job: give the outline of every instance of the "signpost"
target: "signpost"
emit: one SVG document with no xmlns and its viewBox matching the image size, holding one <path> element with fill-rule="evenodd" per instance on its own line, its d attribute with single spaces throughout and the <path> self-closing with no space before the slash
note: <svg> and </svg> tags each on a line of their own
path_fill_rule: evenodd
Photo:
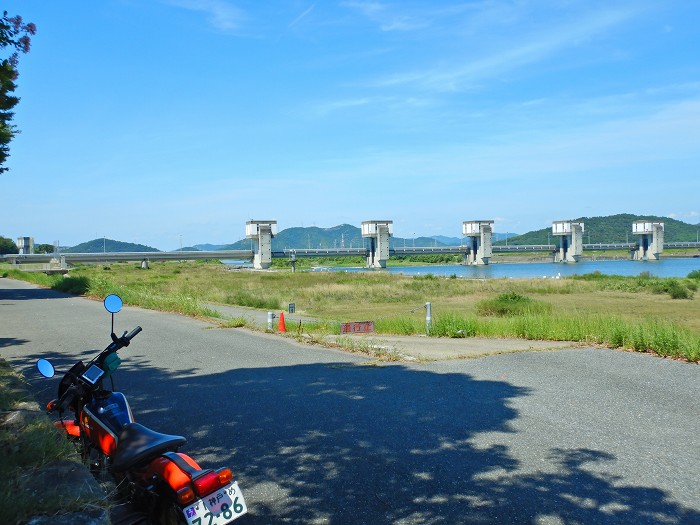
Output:
<svg viewBox="0 0 700 525">
<path fill-rule="evenodd" d="M 361 322 L 349 322 L 340 324 L 340 334 L 359 333 L 374 333 L 374 321 L 363 321 Z"/>
</svg>

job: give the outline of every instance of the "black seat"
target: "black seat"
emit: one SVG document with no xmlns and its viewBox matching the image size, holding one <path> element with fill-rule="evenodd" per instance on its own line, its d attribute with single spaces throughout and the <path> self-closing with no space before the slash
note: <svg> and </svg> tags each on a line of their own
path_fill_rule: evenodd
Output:
<svg viewBox="0 0 700 525">
<path fill-rule="evenodd" d="M 154 431 L 138 423 L 129 423 L 123 427 L 118 440 L 116 451 L 112 459 L 112 467 L 114 471 L 123 471 L 138 465 L 156 457 L 166 451 L 174 451 L 186 443 L 186 438 L 181 436 L 162 434 Z"/>
</svg>

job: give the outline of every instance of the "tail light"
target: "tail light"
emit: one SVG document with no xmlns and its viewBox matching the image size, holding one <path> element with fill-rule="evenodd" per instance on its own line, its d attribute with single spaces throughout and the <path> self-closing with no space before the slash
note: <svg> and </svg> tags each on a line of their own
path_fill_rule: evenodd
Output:
<svg viewBox="0 0 700 525">
<path fill-rule="evenodd" d="M 227 468 L 223 468 L 218 471 L 219 479 L 221 483 L 221 487 L 227 484 L 231 481 L 233 476 L 231 470 Z"/>
<path fill-rule="evenodd" d="M 195 501 L 196 497 L 194 492 L 192 488 L 188 486 L 178 491 L 177 494 L 178 501 L 180 505 L 185 506 L 190 504 Z"/>
<path fill-rule="evenodd" d="M 199 497 L 203 497 L 215 491 L 229 483 L 232 478 L 232 473 L 230 469 L 226 468 L 223 468 L 217 471 L 210 471 L 192 480 L 195 489 Z"/>
</svg>

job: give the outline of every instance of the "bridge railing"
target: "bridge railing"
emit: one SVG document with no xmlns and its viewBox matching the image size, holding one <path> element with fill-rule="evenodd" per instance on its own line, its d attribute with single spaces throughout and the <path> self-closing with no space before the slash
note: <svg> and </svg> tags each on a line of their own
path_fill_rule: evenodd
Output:
<svg viewBox="0 0 700 525">
<path fill-rule="evenodd" d="M 136 252 L 71 253 L 55 254 L 11 254 L 0 256 L 0 261 L 16 264 L 29 263 L 49 263 L 58 257 L 65 258 L 66 263 L 97 263 L 170 260 L 199 260 L 203 259 L 226 260 L 252 260 L 255 253 L 251 250 L 218 250 L 214 251 Z M 272 252 L 272 258 L 330 257 L 357 256 L 368 257 L 368 249 L 364 247 L 352 248 L 285 249 Z M 468 254 L 471 250 L 471 246 L 452 246 L 430 247 L 405 246 L 389 248 L 389 256 L 440 254 Z M 493 253 L 544 252 L 552 253 L 558 249 L 555 244 L 540 245 L 496 245 L 492 247 Z M 610 250 L 638 250 L 638 243 L 603 243 L 583 245 L 583 251 Z M 682 248 L 700 248 L 700 242 L 673 242 L 664 244 L 665 249 Z"/>
</svg>

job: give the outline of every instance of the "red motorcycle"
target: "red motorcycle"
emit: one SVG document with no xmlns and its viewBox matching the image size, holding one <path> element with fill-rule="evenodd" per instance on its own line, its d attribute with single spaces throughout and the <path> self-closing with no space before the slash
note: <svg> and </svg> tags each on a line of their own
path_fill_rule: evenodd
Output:
<svg viewBox="0 0 700 525">
<path fill-rule="evenodd" d="M 247 507 L 242 493 L 229 468 L 203 469 L 189 456 L 177 450 L 186 443 L 185 437 L 159 433 L 135 422 L 130 406 L 124 394 L 114 391 L 113 374 L 122 362 L 117 351 L 127 346 L 142 329 L 138 325 L 134 330 L 119 337 L 114 334 L 114 314 L 121 310 L 123 300 L 115 295 L 110 295 L 104 299 L 105 308 L 112 314 L 111 344 L 86 364 L 79 360 L 64 376 L 58 385 L 58 397 L 47 404 L 48 412 L 57 412 L 60 418 L 54 424 L 76 443 L 83 458 L 97 477 L 109 474 L 117 484 L 119 496 L 146 522 L 154 524 L 225 525 L 247 513 Z M 40 373 L 46 377 L 54 377 L 55 368 L 47 359 L 41 359 L 36 363 Z M 104 388 L 104 381 L 109 378 L 112 390 Z M 63 417 L 67 409 L 72 415 Z"/>
</svg>

